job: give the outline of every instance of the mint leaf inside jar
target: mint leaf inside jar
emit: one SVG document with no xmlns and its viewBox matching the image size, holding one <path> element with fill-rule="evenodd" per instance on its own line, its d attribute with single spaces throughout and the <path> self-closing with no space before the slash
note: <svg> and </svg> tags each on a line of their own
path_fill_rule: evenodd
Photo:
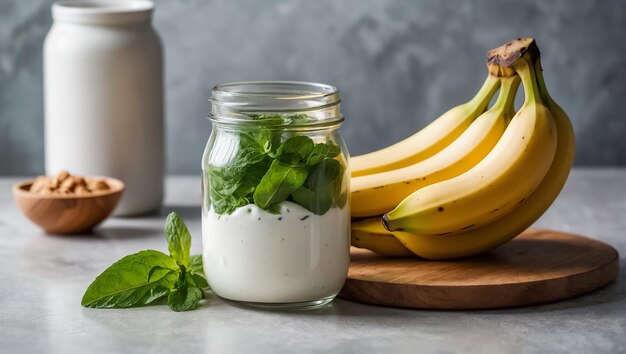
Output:
<svg viewBox="0 0 626 354">
<path fill-rule="evenodd" d="M 230 214 L 239 207 L 254 204 L 267 211 L 277 212 L 277 207 L 281 202 L 288 201 L 298 204 L 316 214 L 323 214 L 340 200 L 341 188 L 345 167 L 338 158 L 341 151 L 338 145 L 330 141 L 314 142 L 312 138 L 305 135 L 299 135 L 283 138 L 285 134 L 275 130 L 271 125 L 260 125 L 257 129 L 238 132 L 232 140 L 236 141 L 237 152 L 231 160 L 223 166 L 207 164 L 206 169 L 209 175 L 208 196 L 217 215 Z M 263 114 L 250 116 L 254 121 L 299 123 L 307 121 L 306 115 Z M 332 173 L 327 171 L 332 167 Z"/>
</svg>

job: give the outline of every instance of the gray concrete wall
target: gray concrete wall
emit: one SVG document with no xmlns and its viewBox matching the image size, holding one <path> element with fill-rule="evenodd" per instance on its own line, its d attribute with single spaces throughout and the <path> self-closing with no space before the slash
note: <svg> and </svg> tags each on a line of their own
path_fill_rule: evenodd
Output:
<svg viewBox="0 0 626 354">
<path fill-rule="evenodd" d="M 336 85 L 342 89 L 344 97 L 343 110 L 347 118 L 343 132 L 353 155 L 377 149 L 406 137 L 449 108 L 470 98 L 483 81 L 485 74 L 483 61 L 486 50 L 520 34 L 537 37 L 543 53 L 546 80 L 552 94 L 570 115 L 575 125 L 578 147 L 576 161 L 577 165 L 626 165 L 626 5 L 624 1 L 517 0 L 513 1 L 491 0 L 370 0 L 317 1 L 257 0 L 218 1 L 196 0 L 160 0 L 157 5 L 154 23 L 164 42 L 166 59 L 167 155 L 169 173 L 198 173 L 202 150 L 211 129 L 205 117 L 209 109 L 207 99 L 214 84 L 230 81 L 271 79 L 317 81 Z M 50 0 L 0 0 L 0 174 L 34 174 L 43 172 L 42 43 L 50 24 Z"/>
</svg>

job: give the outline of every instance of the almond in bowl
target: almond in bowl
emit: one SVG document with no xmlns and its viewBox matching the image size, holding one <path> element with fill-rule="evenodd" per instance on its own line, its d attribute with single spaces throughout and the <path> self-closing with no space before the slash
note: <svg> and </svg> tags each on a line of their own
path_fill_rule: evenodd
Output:
<svg viewBox="0 0 626 354">
<path fill-rule="evenodd" d="M 13 195 L 16 203 L 23 213 L 32 221 L 41 227 L 49 234 L 75 234 L 88 232 L 109 216 L 117 204 L 124 189 L 124 183 L 117 179 L 105 177 L 91 177 L 75 176 L 66 171 L 62 171 L 54 177 L 40 176 L 33 180 L 23 181 L 13 186 Z"/>
</svg>

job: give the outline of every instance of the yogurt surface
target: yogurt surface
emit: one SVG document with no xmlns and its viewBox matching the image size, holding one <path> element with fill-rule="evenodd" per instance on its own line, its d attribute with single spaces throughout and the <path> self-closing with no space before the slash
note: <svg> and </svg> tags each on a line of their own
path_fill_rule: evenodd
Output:
<svg viewBox="0 0 626 354">
<path fill-rule="evenodd" d="M 252 204 L 238 208 L 231 215 L 218 215 L 212 210 L 204 211 L 202 219 L 203 249 L 203 261 L 205 273 L 212 290 L 221 297 L 238 301 L 269 303 L 283 303 L 313 301 L 335 296 L 343 286 L 349 265 L 349 208 L 332 208 L 322 215 L 317 215 L 297 204 L 283 201 L 280 206 L 280 214 L 272 214 Z"/>
</svg>

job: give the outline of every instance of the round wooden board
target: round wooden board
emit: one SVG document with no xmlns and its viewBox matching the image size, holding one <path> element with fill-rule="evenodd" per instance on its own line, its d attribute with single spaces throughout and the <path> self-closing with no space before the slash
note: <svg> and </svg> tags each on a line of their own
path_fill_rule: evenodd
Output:
<svg viewBox="0 0 626 354">
<path fill-rule="evenodd" d="M 372 304 L 397 307 L 429 309 L 486 309 L 523 306 L 551 302 L 578 296 L 610 283 L 617 278 L 619 259 L 618 252 L 607 244 L 584 237 L 548 230 L 530 229 L 510 242 L 481 256 L 451 261 L 431 261 L 415 258 L 395 258 L 379 256 L 372 252 L 356 248 L 351 249 L 351 264 L 346 282 L 339 296 L 345 299 Z"/>
</svg>

